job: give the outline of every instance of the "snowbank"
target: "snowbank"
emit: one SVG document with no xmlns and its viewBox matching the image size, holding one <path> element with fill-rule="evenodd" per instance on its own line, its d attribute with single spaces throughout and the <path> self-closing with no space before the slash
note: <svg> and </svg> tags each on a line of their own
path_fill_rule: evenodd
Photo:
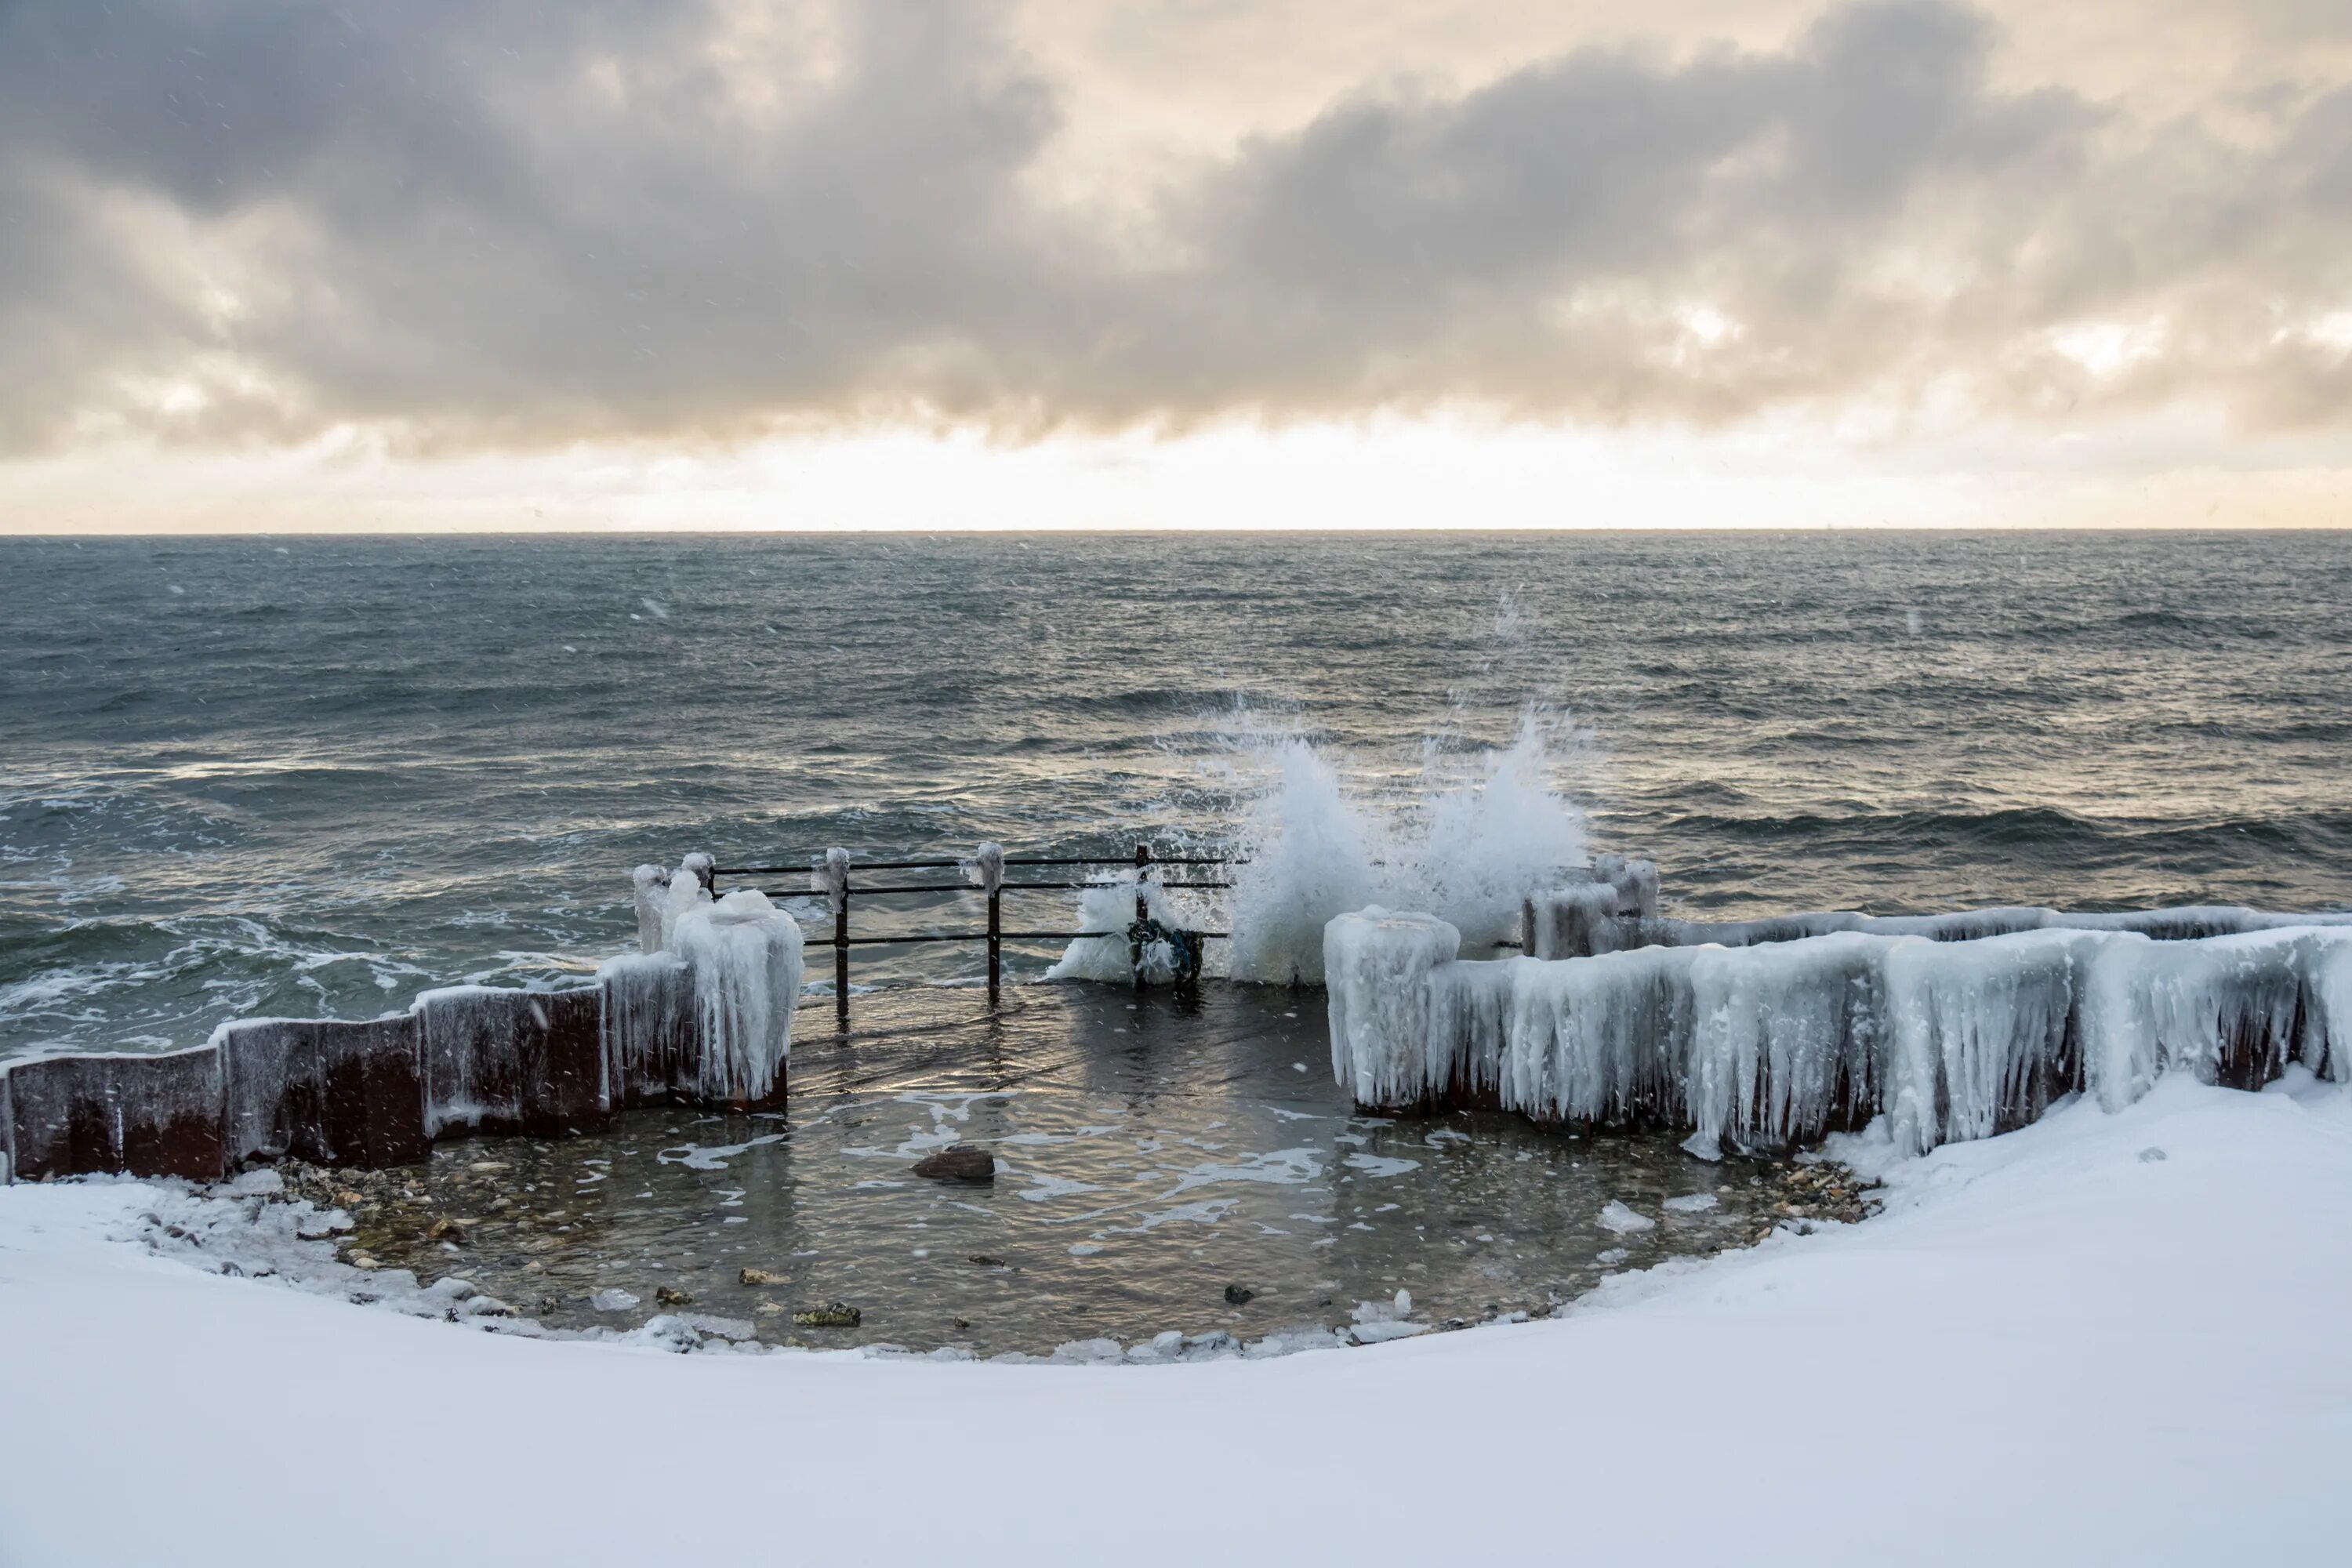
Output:
<svg viewBox="0 0 2352 1568">
<path fill-rule="evenodd" d="M 540 1343 L 211 1275 L 119 1242 L 157 1189 L 110 1182 L 0 1189 L 0 1560 L 20 1568 L 104 1561 L 252 1564 L 409 1563 L 425 1538 L 436 1562 L 601 1564 L 774 1557 L 814 1562 L 1202 1563 L 1244 1552 L 1275 1563 L 1602 1561 L 1857 1563 L 2325 1562 L 2340 1553 L 2339 1460 L 2352 1370 L 2341 1305 L 2352 1292 L 2352 1098 L 2298 1071 L 2265 1094 L 2232 1094 L 2175 1076 L 2116 1115 L 2078 1103 L 2021 1132 L 1902 1160 L 1890 1142 L 1853 1140 L 1841 1152 L 1885 1170 L 1890 1202 L 1880 1218 L 1696 1264 L 1616 1279 L 1564 1319 L 1267 1362 L 1011 1367 L 807 1356 L 679 1356 L 640 1346 Z M 910 1468 L 898 1457 L 946 1437 L 974 1458 Z M 1394 1477 L 1408 1473 L 1413 1493 L 1454 1503 L 1395 1507 Z M 312 1446 L 292 1468 L 274 1460 L 289 1441 Z"/>
</svg>

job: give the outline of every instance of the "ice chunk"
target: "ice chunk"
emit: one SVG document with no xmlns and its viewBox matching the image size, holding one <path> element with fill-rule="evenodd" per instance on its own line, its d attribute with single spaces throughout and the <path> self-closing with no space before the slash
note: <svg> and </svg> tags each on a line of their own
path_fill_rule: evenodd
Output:
<svg viewBox="0 0 2352 1568">
<path fill-rule="evenodd" d="M 592 1307 L 599 1312 L 619 1312 L 632 1310 L 639 1304 L 639 1298 L 627 1290 L 617 1288 L 604 1288 L 593 1292 L 590 1299 Z"/>
<path fill-rule="evenodd" d="M 1621 1200 L 1612 1199 L 1599 1211 L 1596 1223 L 1613 1234 L 1622 1236 L 1643 1233 L 1655 1228 L 1657 1221 L 1633 1210 Z"/>
<path fill-rule="evenodd" d="M 1675 1214 L 1685 1215 L 1703 1213 L 1712 1210 L 1719 1205 L 1717 1194 L 1702 1192 L 1679 1195 L 1664 1200 L 1661 1206 L 1664 1211 Z"/>
<path fill-rule="evenodd" d="M 1328 921 L 1322 940 L 1335 1079 L 1360 1106 L 1389 1107 L 1414 1104 L 1445 1086 L 1430 1082 L 1433 971 L 1454 962 L 1462 940 L 1455 927 L 1431 915 L 1391 912 L 1375 906 Z"/>
</svg>

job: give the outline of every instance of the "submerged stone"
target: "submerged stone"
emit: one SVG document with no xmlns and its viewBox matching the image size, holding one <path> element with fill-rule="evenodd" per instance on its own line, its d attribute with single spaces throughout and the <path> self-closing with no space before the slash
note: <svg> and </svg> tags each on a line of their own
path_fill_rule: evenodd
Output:
<svg viewBox="0 0 2352 1568">
<path fill-rule="evenodd" d="M 912 1168 L 914 1174 L 936 1181 L 977 1184 L 993 1183 L 995 1160 L 986 1149 L 975 1145 L 960 1143 L 936 1152 L 916 1163 Z"/>
</svg>

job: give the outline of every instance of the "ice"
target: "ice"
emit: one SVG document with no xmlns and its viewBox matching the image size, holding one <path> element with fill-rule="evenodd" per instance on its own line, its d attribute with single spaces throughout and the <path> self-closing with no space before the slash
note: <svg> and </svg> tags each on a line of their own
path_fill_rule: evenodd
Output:
<svg viewBox="0 0 2352 1568">
<path fill-rule="evenodd" d="M 677 922 L 688 911 L 710 904 L 710 892 L 695 863 L 698 859 L 707 862 L 709 857 L 690 855 L 668 879 L 661 908 L 661 927 L 658 951 L 675 951 Z"/>
<path fill-rule="evenodd" d="M 1598 1212 L 1597 1224 L 1613 1234 L 1622 1236 L 1643 1233 L 1656 1228 L 1656 1221 L 1633 1210 L 1621 1200 L 1612 1199 Z"/>
<path fill-rule="evenodd" d="M 1322 939 L 1335 1079 L 1361 1105 L 1381 1107 L 1413 1105 L 1441 1085 L 1431 1082 L 1428 1046 L 1432 1037 L 1431 973 L 1454 963 L 1462 942 L 1456 927 L 1430 914 L 1395 914 L 1375 905 L 1329 921 Z"/>
<path fill-rule="evenodd" d="M 1616 951 L 1626 944 L 1629 922 L 1620 921 L 1621 892 L 1616 885 L 1603 880 L 1535 890 L 1528 895 L 1522 910 L 1522 942 L 1528 956 L 1546 959 L 1586 956 Z"/>
<path fill-rule="evenodd" d="M 2026 907 L 1999 908 L 1927 915 L 1871 917 L 1845 910 L 1798 913 L 1742 921 L 1706 922 L 1657 917 L 1622 921 L 1615 939 L 1620 946 L 1651 945 L 1743 947 L 1801 940 L 1845 931 L 1880 936 L 1916 936 L 1940 942 L 1963 942 L 2033 930 L 2066 930 L 2139 933 L 2162 942 L 2195 941 L 2221 935 L 2352 923 L 2352 912 L 2277 913 L 2229 906 L 2192 906 L 2138 911 L 2080 912 Z"/>
<path fill-rule="evenodd" d="M 604 991 L 601 1026 L 611 1094 L 630 1103 L 687 1089 L 698 1073 L 698 1017 L 692 966 L 674 952 L 656 952 L 615 957 L 600 965 L 596 974 Z"/>
<path fill-rule="evenodd" d="M 418 1017 L 420 1066 L 425 1102 L 425 1119 L 427 1136 L 437 1138 L 450 1127 L 493 1125 L 518 1126 L 522 1116 L 528 1076 L 523 1059 L 522 1030 L 516 1026 L 515 1011 L 524 993 L 474 984 L 426 990 L 416 997 L 412 1009 Z"/>
<path fill-rule="evenodd" d="M 1696 1131 L 1690 1150 L 1703 1156 L 1717 1142 L 1783 1143 L 1829 1131 L 1840 1110 L 1859 1110 L 1864 1121 L 1875 1102 L 1874 1072 L 1884 1000 L 1883 963 L 1887 941 L 1839 933 L 1769 949 L 1703 951 L 1691 968 L 1695 1026 L 1686 1078 L 1687 1115 Z"/>
<path fill-rule="evenodd" d="M 845 848 L 834 847 L 812 861 L 811 891 L 827 899 L 831 914 L 838 922 L 845 910 L 848 894 L 851 863 L 849 852 Z"/>
<path fill-rule="evenodd" d="M 662 951 L 665 938 L 665 910 L 667 900 L 668 873 L 657 865 L 642 863 L 633 870 L 634 905 L 641 952 L 651 953 Z"/>
<path fill-rule="evenodd" d="M 968 878 L 984 892 L 993 894 L 1001 889 L 1003 881 L 1004 852 L 1001 845 L 993 842 L 984 842 L 977 846 L 971 858 L 962 865 Z"/>
<path fill-rule="evenodd" d="M 1071 942 L 1061 957 L 1047 972 L 1047 979 L 1123 983 L 1132 979 L 1135 972 L 1126 931 L 1135 920 L 1138 873 L 1130 868 L 1097 877 L 1080 896 L 1078 930 L 1111 933 Z M 1170 929 L 1204 929 L 1204 914 L 1179 894 L 1147 878 L 1141 883 L 1151 918 Z M 1171 956 L 1165 943 L 1153 943 L 1142 953 L 1144 978 L 1164 980 L 1172 973 Z"/>
<path fill-rule="evenodd" d="M 1719 1205 L 1716 1193 L 1696 1193 L 1679 1195 L 1664 1200 L 1661 1206 L 1664 1211 L 1680 1215 L 1698 1214 L 1713 1210 Z"/>
<path fill-rule="evenodd" d="M 639 1305 L 639 1298 L 626 1290 L 614 1286 L 597 1289 L 590 1298 L 592 1307 L 599 1312 L 618 1312 L 629 1310 Z"/>
<path fill-rule="evenodd" d="M 2111 921 L 2087 929 L 2053 922 L 1969 937 L 2049 911 L 1980 911 L 1968 920 L 1904 921 L 1895 932 L 1844 929 L 1739 946 L 1645 946 L 1576 958 L 1465 961 L 1445 921 L 1373 908 L 1332 921 L 1325 942 L 1335 1076 L 1362 1106 L 1381 1108 L 1475 1096 L 1545 1121 L 1602 1123 L 1667 1121 L 1692 1129 L 1685 1149 L 1706 1159 L 1729 1147 L 1782 1147 L 1862 1124 L 1883 1110 L 1894 1145 L 1914 1152 L 2021 1126 L 2078 1089 L 2119 1110 L 2169 1070 L 2242 1088 L 2259 1088 L 2294 1063 L 2340 1081 L 2352 1079 L 2352 927 L 2335 922 L 2159 940 L 2133 925 L 2183 929 L 2166 921 Z"/>
<path fill-rule="evenodd" d="M 756 889 L 743 889 L 680 914 L 672 931 L 675 950 L 692 966 L 700 1050 L 695 1091 L 711 1100 L 756 1100 L 771 1092 L 788 1056 L 792 1026 L 803 971 L 803 937 L 798 923 Z"/>
</svg>

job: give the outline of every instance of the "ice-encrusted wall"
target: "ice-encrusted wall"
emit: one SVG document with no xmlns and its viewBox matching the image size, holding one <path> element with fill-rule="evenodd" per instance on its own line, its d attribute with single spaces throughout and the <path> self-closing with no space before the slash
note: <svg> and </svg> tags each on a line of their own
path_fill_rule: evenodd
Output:
<svg viewBox="0 0 2352 1568">
<path fill-rule="evenodd" d="M 202 1048 L 163 1054 L 80 1054 L 26 1058 L 0 1065 L 0 1180 L 110 1172 L 210 1179 L 248 1159 L 296 1159 L 376 1168 L 422 1159 L 436 1138 L 467 1132 L 562 1136 L 598 1126 L 627 1105 L 670 1101 L 745 1110 L 773 1110 L 783 1102 L 793 1012 L 801 984 L 802 937 L 797 924 L 756 891 L 710 899 L 708 857 L 689 857 L 675 874 L 641 867 L 633 882 L 639 934 L 676 948 L 610 961 L 593 985 L 541 991 L 468 985 L 426 990 L 404 1012 L 373 1020 L 243 1019 L 222 1025 Z"/>
<path fill-rule="evenodd" d="M 1849 929 L 1742 947 L 1654 945 L 1574 958 L 1462 962 L 1444 951 L 1443 921 L 1373 910 L 1332 921 L 1326 936 L 1335 1076 L 1360 1103 L 1372 1108 L 1475 1100 L 1549 1121 L 1610 1123 L 1660 1121 L 1689 1128 L 1696 1153 L 1734 1145 L 1784 1145 L 1885 1113 L 1896 1142 L 1916 1151 L 2030 1121 L 2056 1096 L 2083 1089 L 2113 1109 L 2136 1098 L 2165 1070 L 2253 1088 L 2295 1060 L 2338 1080 L 2352 1080 L 2352 925 L 2290 925 L 2161 942 L 2113 919 L 2102 930 L 2053 926 L 1955 940 Z"/>
<path fill-rule="evenodd" d="M 803 934 L 793 918 L 755 889 L 736 889 L 713 901 L 701 870 L 691 858 L 658 888 L 641 873 L 637 879 L 640 940 L 653 934 L 660 945 L 647 952 L 609 960 L 599 968 L 604 1058 L 615 1091 L 625 1096 L 667 1096 L 751 1108 L 764 1107 L 781 1096 L 803 970 Z M 820 877 L 836 868 L 821 862 Z"/>
</svg>

